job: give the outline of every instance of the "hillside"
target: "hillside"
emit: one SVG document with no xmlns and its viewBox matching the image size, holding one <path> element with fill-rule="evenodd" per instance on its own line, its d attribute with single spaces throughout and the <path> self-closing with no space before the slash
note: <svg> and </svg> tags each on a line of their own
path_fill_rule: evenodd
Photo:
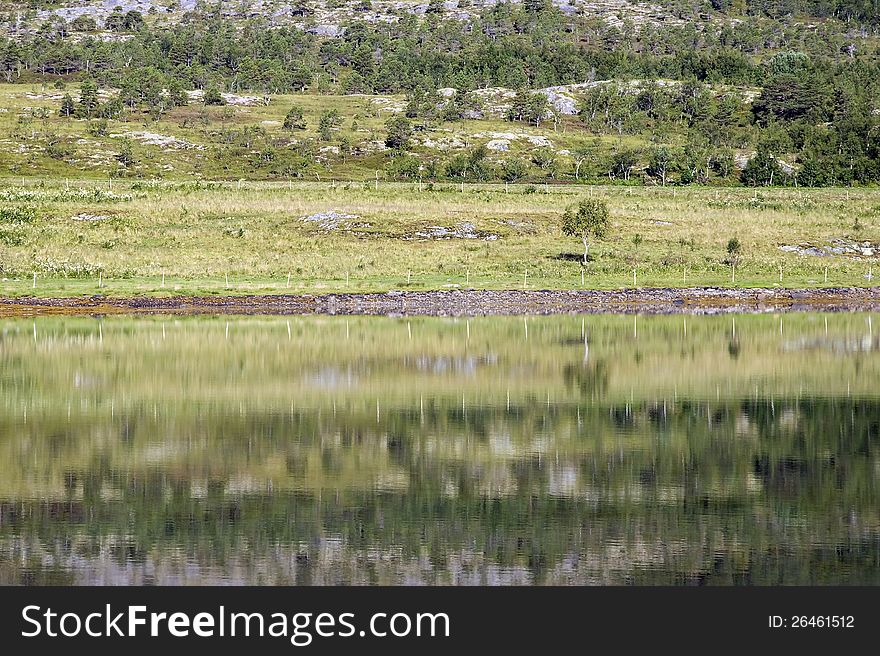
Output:
<svg viewBox="0 0 880 656">
<path fill-rule="evenodd" d="M 880 179 L 880 71 L 877 9 L 860 3 L 798 4 L 796 12 L 782 3 L 628 3 L 617 0 L 584 3 L 360 2 L 238 3 L 36 2 L 2 5 L 0 72 L 7 83 L 0 90 L 0 166 L 14 176 L 261 179 L 474 181 L 827 186 L 872 183 Z"/>
</svg>

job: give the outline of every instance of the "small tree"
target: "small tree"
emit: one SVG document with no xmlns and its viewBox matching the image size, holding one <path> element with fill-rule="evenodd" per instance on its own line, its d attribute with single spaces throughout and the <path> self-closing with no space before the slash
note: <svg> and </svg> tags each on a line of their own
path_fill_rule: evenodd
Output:
<svg viewBox="0 0 880 656">
<path fill-rule="evenodd" d="M 572 155 L 574 162 L 574 172 L 576 181 L 580 181 L 582 170 L 584 173 L 584 177 L 592 177 L 593 173 L 591 160 L 595 160 L 597 148 L 585 145 L 580 145 L 573 149 Z"/>
<path fill-rule="evenodd" d="M 390 118 L 386 123 L 387 135 L 385 141 L 385 145 L 389 148 L 400 151 L 407 149 L 413 131 L 411 123 L 408 119 L 402 116 L 398 116 Z"/>
<path fill-rule="evenodd" d="M 90 118 L 96 111 L 99 105 L 98 98 L 98 88 L 94 80 L 88 79 L 83 82 L 80 89 L 80 102 L 78 112 L 81 117 Z"/>
<path fill-rule="evenodd" d="M 123 167 L 128 168 L 136 164 L 136 160 L 130 140 L 125 139 L 122 143 L 120 151 L 116 156 L 116 159 Z"/>
<path fill-rule="evenodd" d="M 304 113 L 303 108 L 297 105 L 293 105 L 286 115 L 283 124 L 283 128 L 290 130 L 294 129 L 301 130 L 306 128 L 306 124 L 304 118 Z"/>
<path fill-rule="evenodd" d="M 330 141 L 332 138 L 332 132 L 341 124 L 342 120 L 336 108 L 322 112 L 319 118 L 318 130 L 320 141 Z"/>
<path fill-rule="evenodd" d="M 737 237 L 733 237 L 728 242 L 726 248 L 728 255 L 728 263 L 734 266 L 738 264 L 740 256 L 742 252 L 742 246 Z"/>
<path fill-rule="evenodd" d="M 600 238 L 604 236 L 609 225 L 609 212 L 606 202 L 596 199 L 583 199 L 580 203 L 569 206 L 562 217 L 562 230 L 565 235 L 580 238 L 584 246 L 584 254 L 583 263 L 586 264 L 589 256 L 589 243 L 591 238 Z"/>
<path fill-rule="evenodd" d="M 674 165 L 674 159 L 672 151 L 666 145 L 662 145 L 655 148 L 652 152 L 650 158 L 650 162 L 647 171 L 650 175 L 660 178 L 662 186 L 666 186 L 668 176 Z"/>
<path fill-rule="evenodd" d="M 224 105 L 225 102 L 221 94 L 217 88 L 211 87 L 205 92 L 204 99 L 204 104 L 207 106 L 217 106 Z"/>
<path fill-rule="evenodd" d="M 520 121 L 528 123 L 533 123 L 538 127 L 549 109 L 548 97 L 541 93 L 535 93 L 522 89 L 517 91 L 509 109 L 506 114 L 507 121 Z"/>
<path fill-rule="evenodd" d="M 342 158 L 344 164 L 349 156 L 350 157 L 352 153 L 352 143 L 350 138 L 346 135 L 342 135 L 339 140 L 338 146 L 340 154 Z"/>
<path fill-rule="evenodd" d="M 75 111 L 75 107 L 74 102 L 70 94 L 68 93 L 63 96 L 60 112 L 61 115 L 68 118 L 74 115 Z"/>
<path fill-rule="evenodd" d="M 785 176 L 775 157 L 769 151 L 766 147 L 759 145 L 755 156 L 749 160 L 741 174 L 742 182 L 748 186 L 772 186 L 775 178 L 777 182 Z"/>
<path fill-rule="evenodd" d="M 528 173 L 528 165 L 522 159 L 507 159 L 502 164 L 502 177 L 506 182 L 515 183 L 524 178 L 525 178 Z"/>
</svg>

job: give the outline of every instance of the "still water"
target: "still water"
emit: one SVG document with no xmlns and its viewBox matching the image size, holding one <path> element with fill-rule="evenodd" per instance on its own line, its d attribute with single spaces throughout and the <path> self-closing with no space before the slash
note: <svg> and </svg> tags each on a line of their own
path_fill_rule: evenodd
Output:
<svg viewBox="0 0 880 656">
<path fill-rule="evenodd" d="M 0 321 L 0 584 L 713 584 L 880 583 L 880 317 L 858 314 L 664 318 L 617 316 L 444 319 L 312 317 L 206 318 L 45 318 Z"/>
</svg>

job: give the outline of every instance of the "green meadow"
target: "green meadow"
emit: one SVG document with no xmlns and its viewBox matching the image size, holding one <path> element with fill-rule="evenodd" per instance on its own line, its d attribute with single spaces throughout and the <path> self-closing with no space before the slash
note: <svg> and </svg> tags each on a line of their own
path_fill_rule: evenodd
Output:
<svg viewBox="0 0 880 656">
<path fill-rule="evenodd" d="M 0 293 L 4 296 L 144 295 L 367 292 L 395 289 L 552 289 L 701 286 L 776 287 L 868 286 L 873 284 L 875 250 L 880 238 L 880 195 L 869 189 L 810 189 L 680 188 L 603 186 L 358 182 L 210 182 L 110 181 L 6 178 L 0 186 Z M 581 241 L 561 235 L 560 218 L 567 206 L 589 196 L 605 199 L 612 215 L 610 231 L 591 246 L 591 260 L 583 266 Z M 727 250 L 733 238 L 741 245 L 736 253 Z M 782 250 L 792 246 L 820 251 Z"/>
</svg>

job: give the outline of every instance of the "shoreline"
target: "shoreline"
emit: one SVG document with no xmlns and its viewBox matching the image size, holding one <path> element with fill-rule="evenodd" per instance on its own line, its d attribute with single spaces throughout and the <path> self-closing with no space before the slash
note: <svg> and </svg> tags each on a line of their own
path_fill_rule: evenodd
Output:
<svg viewBox="0 0 880 656">
<path fill-rule="evenodd" d="M 369 293 L 296 295 L 133 297 L 113 297 L 95 296 L 63 298 L 18 297 L 0 299 L 0 318 L 89 315 L 147 315 L 160 314 L 183 315 L 330 315 L 419 316 L 480 316 L 578 314 L 682 314 L 705 315 L 735 313 L 880 311 L 880 287 L 845 287 L 814 289 L 739 289 L 703 287 L 699 288 L 642 288 L 619 290 L 503 290 L 499 291 L 465 290 Z"/>
</svg>

